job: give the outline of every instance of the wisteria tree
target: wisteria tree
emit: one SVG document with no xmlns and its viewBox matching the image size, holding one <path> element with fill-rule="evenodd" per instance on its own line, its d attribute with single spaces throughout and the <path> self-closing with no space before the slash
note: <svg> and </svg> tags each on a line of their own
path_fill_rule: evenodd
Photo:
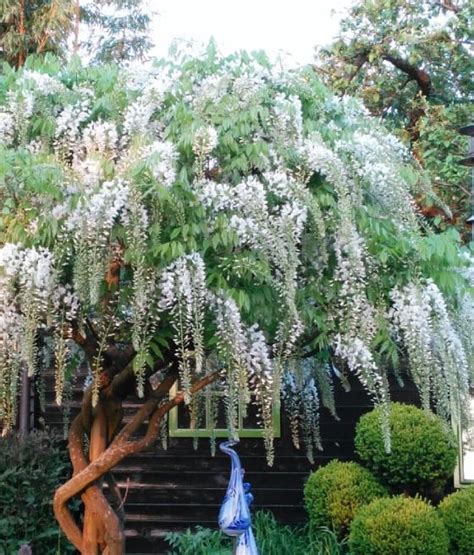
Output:
<svg viewBox="0 0 474 555">
<path fill-rule="evenodd" d="M 230 437 L 237 436 L 237 407 L 256 403 L 270 465 L 272 460 L 272 401 L 281 394 L 289 416 L 295 446 L 304 445 L 309 458 L 320 445 L 318 419 L 320 404 L 334 413 L 333 381 L 355 374 L 377 404 L 389 411 L 388 374 L 405 370 L 417 386 L 424 406 L 436 408 L 443 416 L 460 415 L 472 377 L 472 301 L 466 280 L 469 262 L 454 229 L 436 236 L 417 212 L 411 195 L 428 191 L 427 183 L 399 142 L 368 116 L 357 101 L 332 97 L 310 68 L 289 71 L 270 64 L 262 54 L 220 57 L 212 46 L 197 57 L 178 51 L 173 58 L 140 69 L 65 67 L 48 56 L 41 62 L 30 59 L 21 70 L 6 70 L 0 80 L 0 193 L 3 206 L 0 223 L 0 413 L 5 433 L 14 425 L 19 378 L 23 371 L 40 381 L 44 371 L 54 365 L 58 406 L 80 366 L 89 369 L 89 384 L 83 393 L 81 412 L 70 422 L 69 451 L 75 475 L 57 490 L 54 501 L 55 515 L 68 538 L 81 553 L 124 553 L 123 523 L 102 491 L 103 478 L 113 484 L 110 473 L 120 460 L 151 445 L 166 428 L 166 414 L 181 402 L 199 419 L 199 398 L 212 388 L 221 390 Z M 140 409 L 123 425 L 122 402 L 135 393 L 143 401 Z M 76 522 L 67 508 L 72 497 L 80 497 L 84 505 L 84 521 Z M 382 422 L 388 450 L 391 430 Z M 178 380 L 178 394 L 169 392 Z"/>
</svg>

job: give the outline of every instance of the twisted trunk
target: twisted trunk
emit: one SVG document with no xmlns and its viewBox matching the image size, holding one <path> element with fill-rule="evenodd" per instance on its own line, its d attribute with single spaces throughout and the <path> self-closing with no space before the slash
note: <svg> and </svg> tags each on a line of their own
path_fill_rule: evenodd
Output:
<svg viewBox="0 0 474 555">
<path fill-rule="evenodd" d="M 69 452 L 73 467 L 73 475 L 71 479 L 56 490 L 53 504 L 55 515 L 63 531 L 71 543 L 84 555 L 96 555 L 100 553 L 111 555 L 121 555 L 125 553 L 125 545 L 123 520 L 117 513 L 123 509 L 119 490 L 112 485 L 111 492 L 118 508 L 114 510 L 102 491 L 103 481 L 111 470 L 127 456 L 141 451 L 152 445 L 158 436 L 162 418 L 175 406 L 184 400 L 183 392 L 179 392 L 171 399 L 166 400 L 169 391 L 176 379 L 176 372 L 173 370 L 166 376 L 158 387 L 127 424 L 117 434 L 121 421 L 121 400 L 112 394 L 117 391 L 111 384 L 101 392 L 98 406 L 93 408 L 91 404 L 92 395 L 90 390 L 85 393 L 81 411 L 72 422 L 69 433 Z M 68 503 L 74 496 L 80 496 L 84 505 L 84 520 L 82 528 L 74 519 L 68 507 Z M 216 379 L 219 375 L 211 374 L 195 382 L 192 387 L 193 392 L 198 391 Z M 140 426 L 147 422 L 146 434 L 140 438 L 132 438 Z M 89 436 L 89 456 L 85 456 L 84 447 L 85 435 Z M 124 385 L 123 373 L 114 383 L 120 387 Z"/>
</svg>

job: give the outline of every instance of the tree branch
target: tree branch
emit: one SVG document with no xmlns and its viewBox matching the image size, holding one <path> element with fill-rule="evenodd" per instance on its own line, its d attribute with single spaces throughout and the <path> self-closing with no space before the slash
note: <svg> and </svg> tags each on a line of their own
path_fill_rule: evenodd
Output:
<svg viewBox="0 0 474 555">
<path fill-rule="evenodd" d="M 446 0 L 438 2 L 435 4 L 448 11 L 450 11 L 456 14 L 457 14 L 461 11 L 459 7 L 454 5 L 454 3 L 450 0 Z"/>
<path fill-rule="evenodd" d="M 411 64 L 407 61 L 401 58 L 389 54 L 385 54 L 381 57 L 390 63 L 395 67 L 409 76 L 411 79 L 416 81 L 421 92 L 426 98 L 430 97 L 433 91 L 431 79 L 427 72 Z"/>
<path fill-rule="evenodd" d="M 159 399 L 151 399 L 145 403 L 135 416 L 102 454 L 85 468 L 66 483 L 56 490 L 53 504 L 56 517 L 62 523 L 69 513 L 67 501 L 87 488 L 124 458 L 148 447 L 157 437 L 162 417 L 174 407 L 183 402 L 184 394 L 181 390 L 171 399 L 158 406 Z M 194 383 L 191 388 L 192 393 L 199 391 L 217 379 L 221 375 L 217 372 L 206 376 Z M 146 434 L 143 438 L 133 441 L 127 440 L 131 436 L 148 417 L 149 422 Z M 171 376 L 166 376 L 162 388 L 163 392 L 171 387 Z"/>
</svg>

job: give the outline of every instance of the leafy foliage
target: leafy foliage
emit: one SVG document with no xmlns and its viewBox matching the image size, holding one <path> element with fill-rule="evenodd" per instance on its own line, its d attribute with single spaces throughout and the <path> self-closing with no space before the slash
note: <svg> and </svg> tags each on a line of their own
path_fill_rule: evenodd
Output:
<svg viewBox="0 0 474 555">
<path fill-rule="evenodd" d="M 180 533 L 167 533 L 166 540 L 172 549 L 171 552 L 175 555 L 206 555 L 210 554 L 229 555 L 231 552 L 231 539 L 225 536 L 218 530 L 208 529 L 197 525 L 194 529 L 188 529 L 184 532 Z"/>
<path fill-rule="evenodd" d="M 52 497 L 55 490 L 70 473 L 70 467 L 65 450 L 59 440 L 38 432 L 21 439 L 14 436 L 0 438 L 0 553 L 4 554 L 16 553 L 22 544 L 29 544 L 34 553 L 49 555 L 59 553 L 73 553 L 74 550 L 62 535 L 55 520 L 52 508 Z"/>
<path fill-rule="evenodd" d="M 279 524 L 269 511 L 256 511 L 252 521 L 253 529 L 259 550 L 263 553 L 274 553 L 280 555 L 343 555 L 346 551 L 346 542 L 340 542 L 332 531 L 326 528 L 319 528 L 311 533 L 308 526 L 299 527 Z M 172 548 L 172 553 L 176 555 L 212 555 L 229 555 L 231 551 L 231 542 L 229 538 L 224 536 L 221 532 L 200 527 L 196 527 L 194 530 L 189 529 L 184 533 L 171 533 L 167 535 L 167 540 Z"/>
<path fill-rule="evenodd" d="M 450 0 L 435 2 L 428 0 L 359 0 L 351 6 L 348 15 L 342 20 L 340 37 L 328 47 L 320 50 L 318 62 L 323 78 L 341 95 L 349 94 L 360 97 L 371 113 L 384 118 L 388 125 L 402 138 L 410 142 L 415 157 L 428 172 L 437 192 L 451 207 L 455 214 L 454 221 L 463 216 L 468 206 L 468 172 L 456 162 L 466 154 L 466 139 L 459 136 L 456 129 L 469 123 L 472 88 L 470 84 L 472 63 L 470 44 L 472 13 L 472 3 L 465 0 Z M 426 213 L 436 214 L 435 209 Z"/>
<path fill-rule="evenodd" d="M 376 498 L 388 495 L 387 490 L 381 485 L 377 481 L 369 471 L 354 462 L 342 462 L 334 460 L 312 473 L 309 477 L 304 490 L 305 504 L 311 524 L 315 529 L 324 526 L 334 529 L 340 538 L 345 536 L 353 519 L 360 507 L 370 502 Z"/>
<path fill-rule="evenodd" d="M 74 3 L 70 0 L 0 0 L 0 59 L 16 66 L 22 66 L 28 54 L 43 54 L 47 52 L 53 52 L 60 55 L 66 50 L 66 44 L 69 34 L 72 30 L 72 25 L 74 10 Z"/>
<path fill-rule="evenodd" d="M 438 507 L 439 514 L 445 525 L 448 532 L 450 543 L 450 553 L 459 555 L 474 552 L 474 486 L 470 486 L 449 495 L 442 500 Z"/>
<path fill-rule="evenodd" d="M 21 1 L 9 0 L 0 0 L 0 59 L 18 67 L 22 66 L 29 54 L 43 55 L 49 52 L 64 57 L 70 52 L 86 54 L 95 62 L 119 62 L 142 59 L 152 45 L 149 36 L 150 15 L 141 0 L 25 0 Z"/>
<path fill-rule="evenodd" d="M 378 555 L 382 553 L 389 555 L 399 555 L 407 553 L 415 555 L 423 555 L 427 553 L 435 555 L 448 555 L 448 536 L 443 523 L 436 513 L 434 508 L 420 498 L 400 497 L 376 499 L 361 509 L 356 515 L 351 527 L 349 539 L 350 552 L 355 555 Z"/>
<path fill-rule="evenodd" d="M 263 54 L 220 56 L 212 42 L 205 52 L 193 53 L 177 50 L 169 60 L 157 60 L 150 68 L 82 67 L 76 58 L 65 68 L 54 58 L 30 59 L 21 70 L 6 69 L 0 80 L 0 197 L 3 207 L 0 222 L 0 416 L 8 427 L 15 418 L 15 394 L 22 367 L 36 373 L 55 352 L 57 403 L 81 359 L 87 358 L 96 404 L 105 372 L 112 378 L 117 357 L 130 352 L 138 395 L 150 394 L 149 375 L 177 367 L 185 401 L 192 411 L 192 382 L 212 373 L 222 390 L 230 436 L 236 435 L 238 408 L 255 401 L 265 434 L 269 463 L 272 459 L 271 403 L 283 386 L 293 425 L 293 438 L 299 446 L 298 429 L 309 454 L 320 445 L 315 432 L 320 404 L 334 412 L 331 383 L 348 372 L 356 374 L 377 405 L 383 407 L 384 443 L 389 448 L 387 373 L 396 368 L 404 349 L 411 346 L 394 306 L 394 295 L 407 287 L 431 292 L 426 340 L 447 354 L 417 384 L 446 417 L 453 398 L 467 398 L 473 362 L 469 357 L 473 337 L 464 333 L 459 315 L 471 296 L 464 272 L 469 260 L 456 233 L 432 234 L 413 205 L 413 195 L 426 188 L 404 146 L 367 115 L 355 99 L 338 100 L 322 85 L 311 67 L 288 71 L 272 66 Z M 416 294 L 403 301 L 417 313 L 425 306 Z M 419 358 L 409 357 L 409 369 L 415 377 Z M 83 345 L 93 343 L 93 355 Z"/>
<path fill-rule="evenodd" d="M 387 453 L 384 447 L 382 435 L 380 431 L 380 410 L 376 409 L 362 416 L 356 427 L 355 445 L 357 453 L 367 467 L 385 484 L 399 491 L 428 494 L 435 494 L 443 489 L 446 483 L 452 476 L 456 462 L 457 454 L 456 440 L 450 427 L 438 417 L 428 412 L 409 405 L 393 403 L 390 410 L 391 452 Z"/>
<path fill-rule="evenodd" d="M 150 15 L 144 4 L 143 0 L 97 0 L 93 2 L 81 2 L 81 19 L 87 26 L 88 38 L 81 46 L 92 58 L 95 63 L 111 62 L 134 61 L 142 59 L 152 45 L 149 35 Z"/>
</svg>

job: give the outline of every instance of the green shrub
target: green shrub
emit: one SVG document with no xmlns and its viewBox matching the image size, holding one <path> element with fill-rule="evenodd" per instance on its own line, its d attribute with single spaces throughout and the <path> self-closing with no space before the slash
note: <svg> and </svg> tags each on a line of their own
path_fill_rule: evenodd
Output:
<svg viewBox="0 0 474 555">
<path fill-rule="evenodd" d="M 347 530 L 356 512 L 361 506 L 370 502 L 375 498 L 388 495 L 384 487 L 380 485 L 370 472 L 356 463 L 352 462 L 342 462 L 335 460 L 319 469 L 310 475 L 304 489 L 305 504 L 308 512 L 311 525 L 315 527 L 327 526 L 333 528 L 339 536 L 343 536 Z"/>
<path fill-rule="evenodd" d="M 447 531 L 443 523 L 432 506 L 420 498 L 412 498 L 401 496 L 397 497 L 377 499 L 359 510 L 352 523 L 349 539 L 350 554 L 357 555 L 447 555 L 449 542 Z"/>
<path fill-rule="evenodd" d="M 59 441 L 43 433 L 33 433 L 21 441 L 16 436 L 0 437 L 0 554 L 9 554 L 16 553 L 22 544 L 29 544 L 34 554 L 48 555 L 75 551 L 60 532 L 52 510 L 52 500 L 55 489 L 68 478 L 70 468 L 66 452 L 60 445 Z"/>
<path fill-rule="evenodd" d="M 356 428 L 355 445 L 356 451 L 363 462 L 381 482 L 399 492 L 423 494 L 429 496 L 439 494 L 453 474 L 457 456 L 457 450 L 455 436 L 449 428 L 439 417 L 410 405 L 393 403 L 390 411 L 391 452 L 387 453 L 384 445 L 380 423 L 382 408 L 378 408 L 362 416 Z"/>
<path fill-rule="evenodd" d="M 438 508 L 439 512 L 448 532 L 450 543 L 450 553 L 462 555 L 474 553 L 474 485 L 447 496 L 440 504 Z"/>
</svg>

